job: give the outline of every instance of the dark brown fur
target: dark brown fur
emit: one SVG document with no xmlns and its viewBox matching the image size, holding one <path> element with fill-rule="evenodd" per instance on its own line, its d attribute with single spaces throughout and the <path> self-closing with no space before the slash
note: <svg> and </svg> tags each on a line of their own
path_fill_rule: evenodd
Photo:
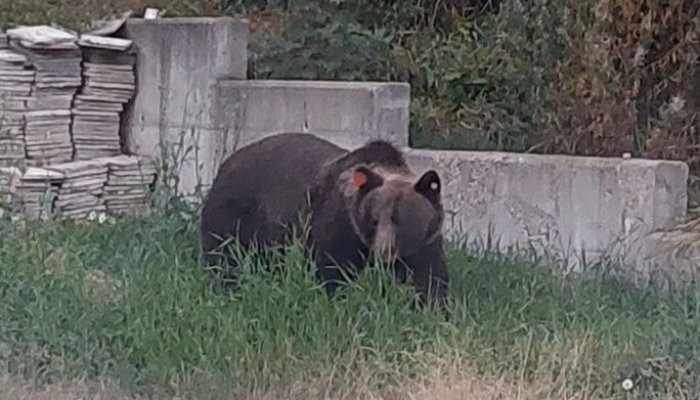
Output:
<svg viewBox="0 0 700 400">
<path fill-rule="evenodd" d="M 443 214 L 440 198 L 440 182 L 437 174 L 432 170 L 419 177 L 409 169 L 402 153 L 387 142 L 375 141 L 349 152 L 311 134 L 276 134 L 236 152 L 222 165 L 204 205 L 201 223 L 202 245 L 205 262 L 208 266 L 219 265 L 224 261 L 235 266 L 235 259 L 228 253 L 224 259 L 210 253 L 222 244 L 220 238 L 235 236 L 241 245 L 248 246 L 255 241 L 262 245 L 281 244 L 290 227 L 299 221 L 300 213 L 310 212 L 310 228 L 306 245 L 317 267 L 316 274 L 331 295 L 345 274 L 352 276 L 364 267 L 374 253 L 390 264 L 397 278 L 404 283 L 408 275 L 423 299 L 436 298 L 442 306 L 446 296 L 448 276 L 445 264 L 441 231 Z M 367 184 L 359 189 L 351 184 L 351 173 L 357 169 L 368 177 Z"/>
</svg>

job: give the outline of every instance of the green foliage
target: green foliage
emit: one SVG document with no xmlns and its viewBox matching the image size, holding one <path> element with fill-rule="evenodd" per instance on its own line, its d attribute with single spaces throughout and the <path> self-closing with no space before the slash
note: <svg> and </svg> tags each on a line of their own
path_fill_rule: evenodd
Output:
<svg viewBox="0 0 700 400">
<path fill-rule="evenodd" d="M 60 23 L 76 29 L 92 18 L 131 8 L 139 14 L 146 5 L 165 8 L 169 15 L 190 15 L 243 14 L 252 21 L 250 78 L 373 80 L 380 81 L 395 80 L 409 82 L 412 88 L 411 121 L 411 144 L 420 147 L 487 149 L 614 156 L 627 151 L 639 156 L 689 161 L 693 173 L 700 171 L 698 112 L 700 108 L 700 3 L 692 0 L 531 0 L 389 0 L 165 0 L 91 1 L 71 0 L 47 3 L 36 0 L 17 1 L 0 0 L 0 24 L 7 26 L 18 23 Z M 80 14 L 64 12 L 79 6 L 89 11 Z"/>
<path fill-rule="evenodd" d="M 625 398 L 618 383 L 628 377 L 636 380 L 635 399 L 666 395 L 687 399 L 700 390 L 697 333 L 700 326 L 700 295 L 696 290 L 664 299 L 653 298 L 611 282 L 556 278 L 547 269 L 504 256 L 449 253 L 453 318 L 445 323 L 434 310 L 413 311 L 409 306 L 411 291 L 394 283 L 388 274 L 376 269 L 369 270 L 332 302 L 318 286 L 297 242 L 272 269 L 253 253 L 244 261 L 241 287 L 229 297 L 213 294 L 207 275 L 199 268 L 196 220 L 158 214 L 151 217 L 117 219 L 116 225 L 85 225 L 51 222 L 20 227 L 1 220 L 0 234 L 0 364 L 11 375 L 19 374 L 45 382 L 77 377 L 94 378 L 103 376 L 116 378 L 131 392 L 151 393 L 164 388 L 172 394 L 224 398 L 226 393 L 284 385 L 299 379 L 309 382 L 325 379 L 320 391 L 333 390 L 366 378 L 369 387 L 381 388 L 428 372 L 434 359 L 442 365 L 468 365 L 484 374 L 518 382 L 521 389 L 534 382 L 553 393 L 578 393 L 584 398 Z"/>
<path fill-rule="evenodd" d="M 408 81 L 412 86 L 411 131 L 413 145 L 424 146 L 617 156 L 627 151 L 640 156 L 687 160 L 695 172 L 700 166 L 697 150 L 700 141 L 697 116 L 700 105 L 700 76 L 697 71 L 700 52 L 700 3 L 687 0 L 660 2 L 641 0 L 564 0 L 506 1 L 494 3 L 497 7 L 485 8 L 475 2 L 399 1 L 320 1 L 297 5 L 291 2 L 279 32 L 258 31 L 254 36 L 255 61 L 251 64 L 251 78 L 387 80 Z"/>
<path fill-rule="evenodd" d="M 374 80 L 379 81 L 395 80 L 408 82 L 412 85 L 411 142 L 418 147 L 489 149 L 610 156 L 630 152 L 637 156 L 686 160 L 695 174 L 700 172 L 698 113 L 700 109 L 700 3 L 692 0 L 561 0 L 389 0 L 167 0 L 91 1 L 69 0 L 47 3 L 37 0 L 16 1 L 0 0 L 0 24 L 7 27 L 17 23 L 58 23 L 80 29 L 87 20 L 130 8 L 140 13 L 146 5 L 167 9 L 168 15 L 188 15 L 245 14 L 252 22 L 250 78 Z M 79 6 L 88 10 L 84 13 L 65 12 Z"/>
<path fill-rule="evenodd" d="M 517 10 L 506 8 L 498 16 L 488 15 L 476 20 L 472 18 L 485 9 L 483 4 L 462 5 L 455 13 L 456 2 L 449 3 L 450 9 L 440 8 L 439 2 L 387 2 L 379 6 L 374 2 L 363 2 L 341 2 L 335 9 L 327 4 L 294 9 L 286 16 L 283 34 L 259 33 L 253 36 L 251 47 L 256 55 L 250 64 L 251 78 L 273 78 L 311 79 L 390 80 L 408 81 L 412 86 L 413 105 L 411 121 L 414 145 L 490 149 L 526 150 L 531 146 L 529 132 L 532 122 L 532 110 L 523 108 L 521 104 L 534 102 L 533 84 L 544 81 L 542 69 L 532 68 L 531 63 L 549 48 L 534 53 L 522 46 L 521 31 L 530 29 Z M 529 38 L 541 32 L 527 32 Z"/>
<path fill-rule="evenodd" d="M 360 80 L 370 77 L 377 80 L 387 80 L 392 79 L 391 71 L 382 60 L 392 57 L 394 34 L 385 30 L 370 31 L 355 21 L 345 20 L 338 16 L 333 16 L 316 9 L 310 9 L 306 14 L 292 17 L 284 36 L 275 36 L 263 41 L 258 37 L 252 38 L 251 49 L 258 55 L 251 60 L 253 68 L 251 78 L 271 79 L 292 77 L 298 79 L 327 79 Z"/>
<path fill-rule="evenodd" d="M 0 29 L 4 30 L 19 25 L 48 24 L 56 24 L 64 28 L 78 31 L 89 29 L 96 20 L 118 16 L 129 10 L 133 11 L 136 15 L 141 16 L 146 8 L 153 7 L 166 11 L 166 16 L 198 16 L 219 15 L 217 4 L 219 0 L 57 0 L 0 0 Z"/>
</svg>

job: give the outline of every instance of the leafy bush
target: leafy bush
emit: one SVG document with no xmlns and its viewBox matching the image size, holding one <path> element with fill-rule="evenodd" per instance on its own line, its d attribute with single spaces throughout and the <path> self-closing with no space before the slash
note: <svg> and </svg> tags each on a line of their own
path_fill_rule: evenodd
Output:
<svg viewBox="0 0 700 400">
<path fill-rule="evenodd" d="M 576 50 L 549 66 L 549 82 L 546 95 L 547 115 L 538 122 L 536 132 L 542 147 L 541 151 L 599 155 L 618 155 L 625 150 L 640 156 L 682 159 L 691 162 L 692 167 L 697 170 L 696 149 L 698 143 L 697 118 L 699 92 L 689 84 L 697 77 L 700 30 L 700 3 L 678 0 L 664 2 L 632 0 L 591 1 L 580 13 L 572 13 L 568 21 L 562 25 L 566 30 L 567 47 Z"/>
</svg>

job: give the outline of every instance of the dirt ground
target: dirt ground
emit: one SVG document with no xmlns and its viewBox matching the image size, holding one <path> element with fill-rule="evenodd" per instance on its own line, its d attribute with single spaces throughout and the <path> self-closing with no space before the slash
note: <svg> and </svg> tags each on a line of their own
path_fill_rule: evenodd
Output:
<svg viewBox="0 0 700 400">
<path fill-rule="evenodd" d="M 247 400 L 319 400 L 324 399 L 353 400 L 358 399 L 377 400 L 381 399 L 396 400 L 526 400 L 550 396 L 557 398 L 577 399 L 582 397 L 568 393 L 562 393 L 553 382 L 546 384 L 541 383 L 535 387 L 531 384 L 524 388 L 498 379 L 487 380 L 465 371 L 435 371 L 435 375 L 427 377 L 422 383 L 416 382 L 404 386 L 382 390 L 381 393 L 371 389 L 361 381 L 356 381 L 344 388 L 329 388 L 322 379 L 311 383 L 299 383 L 288 387 L 262 392 L 256 390 L 241 392 L 235 392 L 224 396 L 206 394 L 196 399 Z M 138 400 L 107 381 L 101 383 L 74 381 L 37 387 L 25 381 L 10 377 L 0 378 L 0 399 L 15 400 Z M 157 396 L 159 400 L 183 400 L 185 398 Z M 188 400 L 194 397 L 186 396 Z"/>
<path fill-rule="evenodd" d="M 134 398 L 119 390 L 116 386 L 105 383 L 100 383 L 88 384 L 84 382 L 76 381 L 47 385 L 39 387 L 23 380 L 11 377 L 5 377 L 0 379 L 0 399 L 7 400 L 135 400 Z"/>
</svg>

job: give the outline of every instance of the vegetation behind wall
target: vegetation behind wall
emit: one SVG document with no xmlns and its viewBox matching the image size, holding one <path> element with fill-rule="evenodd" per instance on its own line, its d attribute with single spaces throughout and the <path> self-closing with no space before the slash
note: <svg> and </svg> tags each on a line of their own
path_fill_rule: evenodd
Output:
<svg viewBox="0 0 700 400">
<path fill-rule="evenodd" d="M 247 15 L 252 25 L 250 78 L 382 80 L 404 80 L 412 84 L 412 144 L 419 147 L 486 149 L 609 156 L 630 152 L 635 156 L 684 160 L 690 163 L 693 174 L 700 175 L 698 115 L 700 108 L 700 3 L 693 0 L 323 0 L 108 0 L 17 1 L 0 0 L 0 24 L 7 26 L 17 23 L 43 23 L 51 21 L 75 28 L 95 17 L 132 8 L 139 16 L 145 7 L 162 7 L 170 15 Z"/>
</svg>

